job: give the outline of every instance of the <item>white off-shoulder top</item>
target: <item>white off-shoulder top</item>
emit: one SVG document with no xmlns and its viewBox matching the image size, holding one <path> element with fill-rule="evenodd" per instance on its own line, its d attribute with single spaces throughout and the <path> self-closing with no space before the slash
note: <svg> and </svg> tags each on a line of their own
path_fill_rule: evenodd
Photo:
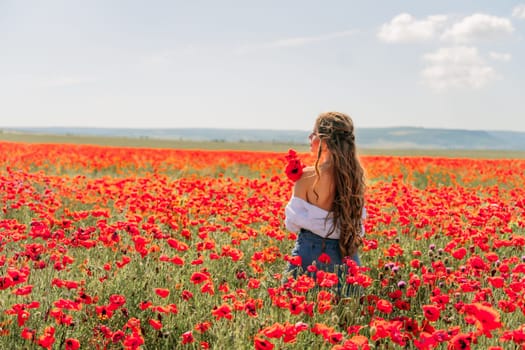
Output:
<svg viewBox="0 0 525 350">
<path fill-rule="evenodd" d="M 328 211 L 310 203 L 296 196 L 292 196 L 285 208 L 285 226 L 289 231 L 298 232 L 302 228 L 306 229 L 322 237 L 326 237 L 333 225 L 332 212 Z M 339 239 L 340 233 L 337 227 L 332 234 L 326 238 L 335 239 Z M 363 220 L 366 216 L 366 208 L 363 208 Z M 362 236 L 365 234 L 364 227 L 362 223 Z"/>
</svg>

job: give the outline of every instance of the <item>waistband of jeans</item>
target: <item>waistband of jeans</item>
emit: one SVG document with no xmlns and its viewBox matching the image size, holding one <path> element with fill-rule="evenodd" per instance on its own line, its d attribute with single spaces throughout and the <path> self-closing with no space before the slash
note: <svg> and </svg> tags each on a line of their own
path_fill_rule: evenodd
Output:
<svg viewBox="0 0 525 350">
<path fill-rule="evenodd" d="M 333 243 L 337 243 L 338 241 L 338 239 L 329 238 L 327 237 L 323 237 L 307 229 L 303 228 L 300 229 L 300 234 L 303 234 L 313 238 L 321 240 L 325 240 L 327 242 Z"/>
</svg>

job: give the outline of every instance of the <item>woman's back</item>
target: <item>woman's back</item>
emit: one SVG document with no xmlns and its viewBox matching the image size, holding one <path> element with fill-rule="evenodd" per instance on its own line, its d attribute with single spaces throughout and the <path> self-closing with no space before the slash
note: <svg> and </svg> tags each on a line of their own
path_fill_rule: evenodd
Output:
<svg viewBox="0 0 525 350">
<path fill-rule="evenodd" d="M 332 211 L 333 204 L 335 193 L 335 188 L 332 169 L 328 167 L 320 167 L 320 174 L 319 178 L 316 177 L 315 168 L 313 167 L 306 167 L 300 180 L 296 182 L 294 189 L 294 195 L 310 203 L 327 211 Z"/>
</svg>

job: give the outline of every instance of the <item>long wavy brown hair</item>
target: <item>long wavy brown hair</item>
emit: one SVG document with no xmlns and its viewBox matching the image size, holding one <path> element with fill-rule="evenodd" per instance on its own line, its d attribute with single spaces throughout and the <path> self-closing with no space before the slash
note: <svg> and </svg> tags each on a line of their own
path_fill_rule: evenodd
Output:
<svg viewBox="0 0 525 350">
<path fill-rule="evenodd" d="M 339 248 L 343 257 L 350 256 L 354 254 L 362 243 L 361 233 L 362 229 L 362 217 L 366 184 L 364 170 L 357 156 L 353 121 L 348 115 L 338 112 L 324 112 L 317 117 L 314 127 L 314 132 L 328 148 L 330 156 L 329 160 L 333 166 L 333 173 L 335 184 L 335 194 L 332 209 L 334 225 L 328 235 L 329 237 L 337 227 L 340 231 Z M 322 146 L 324 144 L 320 141 L 315 167 L 318 181 L 320 175 L 319 164 L 323 151 Z"/>
</svg>

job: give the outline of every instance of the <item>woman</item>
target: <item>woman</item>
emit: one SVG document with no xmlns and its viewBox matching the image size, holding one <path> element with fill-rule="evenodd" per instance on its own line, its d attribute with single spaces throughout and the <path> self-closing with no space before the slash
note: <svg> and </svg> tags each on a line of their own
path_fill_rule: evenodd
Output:
<svg viewBox="0 0 525 350">
<path fill-rule="evenodd" d="M 311 152 L 317 156 L 314 166 L 304 168 L 302 175 L 295 183 L 292 195 L 285 209 L 285 224 L 287 229 L 298 234 L 291 256 L 300 256 L 301 263 L 299 267 L 289 263 L 287 270 L 295 275 L 300 270 L 313 272 L 317 269 L 322 269 L 330 272 L 343 271 L 346 259 L 351 257 L 357 264 L 361 265 L 358 253 L 358 249 L 365 231 L 362 221 L 366 214 L 364 206 L 365 181 L 364 172 L 356 153 L 354 129 L 352 120 L 348 115 L 338 112 L 328 112 L 318 115 L 313 130 L 309 137 Z M 315 267 L 311 266 L 315 261 Z"/>
</svg>

